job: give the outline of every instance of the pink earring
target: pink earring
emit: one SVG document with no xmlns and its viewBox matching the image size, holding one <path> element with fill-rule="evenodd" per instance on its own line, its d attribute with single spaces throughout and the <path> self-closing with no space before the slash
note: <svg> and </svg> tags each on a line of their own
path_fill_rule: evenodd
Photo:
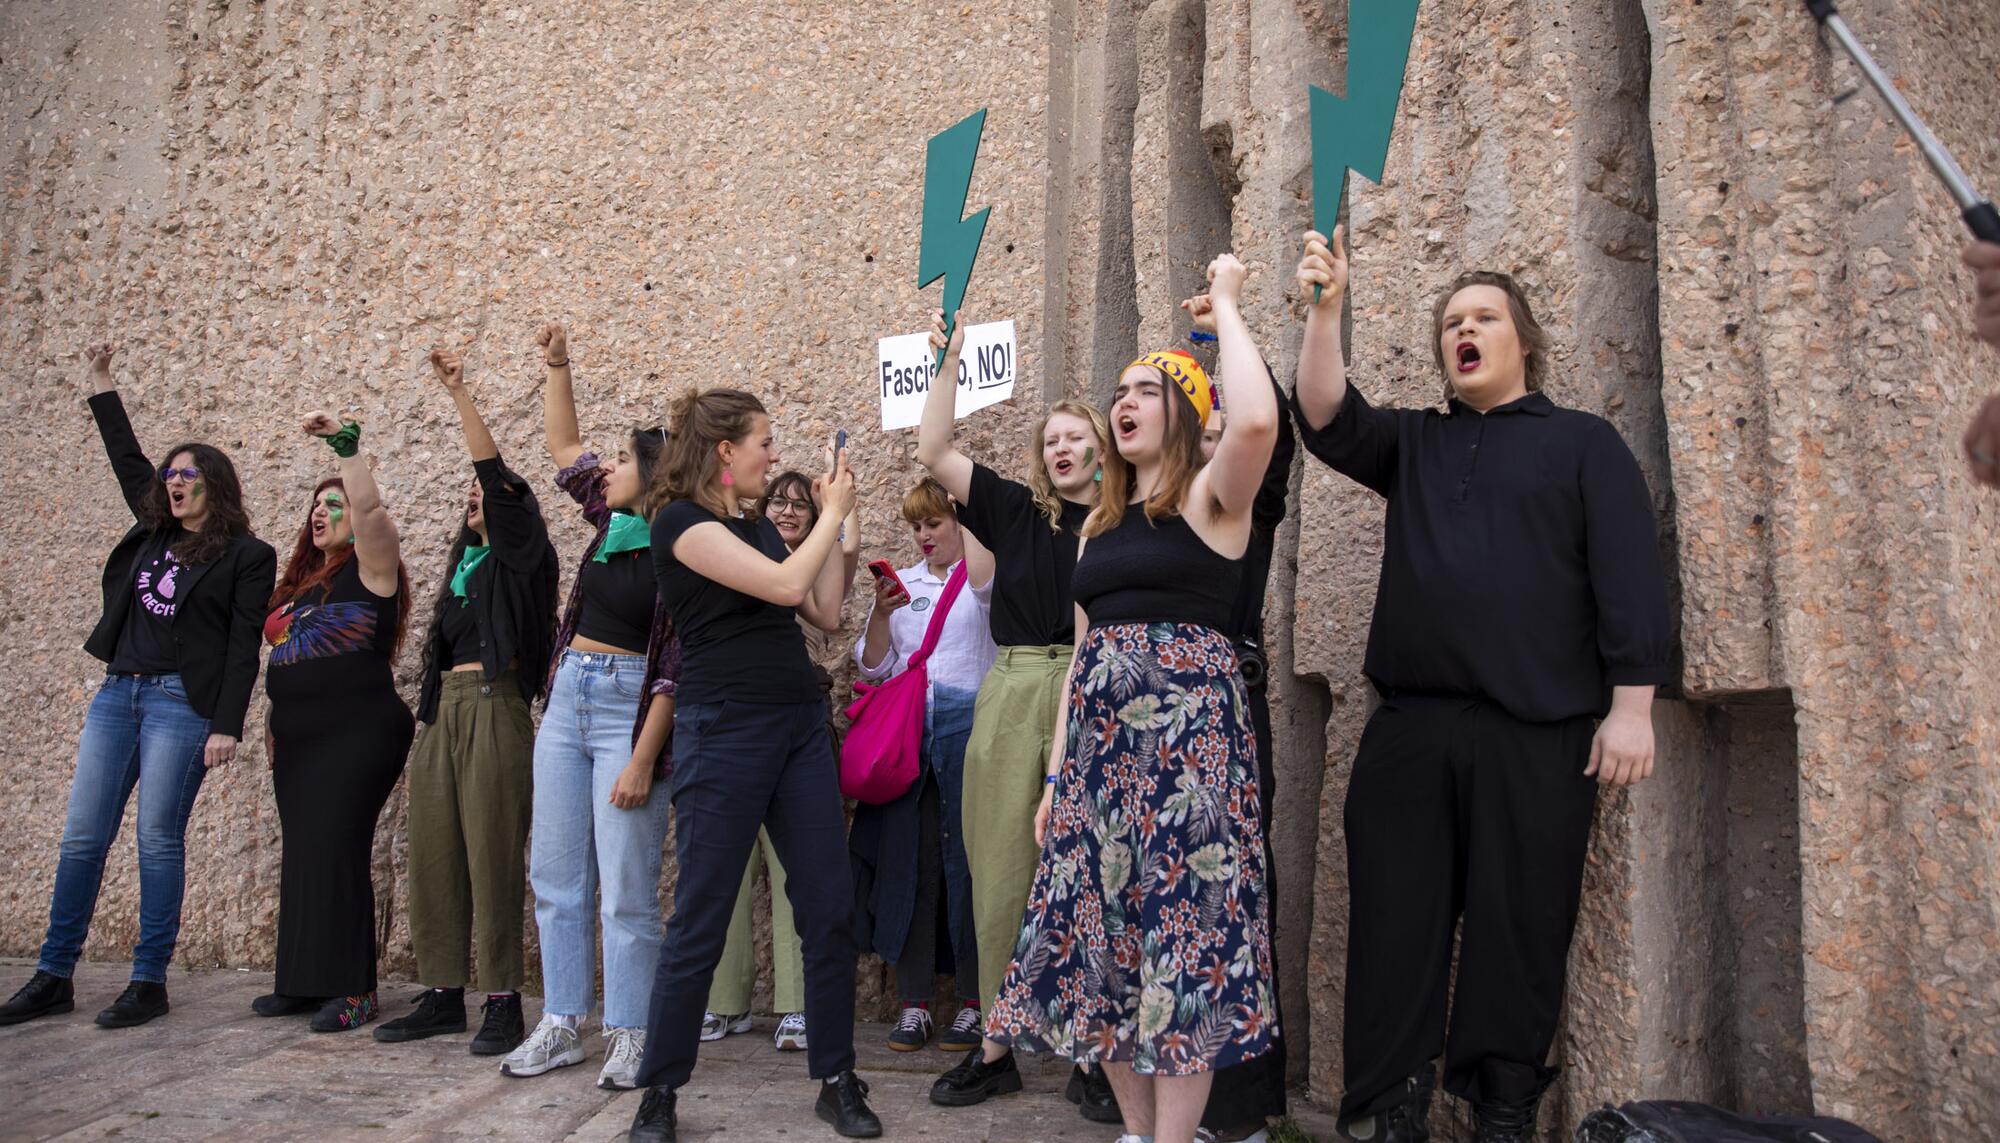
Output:
<svg viewBox="0 0 2000 1143">
<path fill-rule="evenodd" d="M 721 482 L 724 487 L 732 487 L 734 484 L 733 471 L 726 469 L 722 472 Z"/>
</svg>

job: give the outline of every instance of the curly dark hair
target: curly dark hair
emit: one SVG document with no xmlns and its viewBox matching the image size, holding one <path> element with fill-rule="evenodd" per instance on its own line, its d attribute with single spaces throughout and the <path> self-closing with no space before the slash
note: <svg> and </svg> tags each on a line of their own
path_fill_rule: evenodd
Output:
<svg viewBox="0 0 2000 1143">
<path fill-rule="evenodd" d="M 225 453 L 203 442 L 182 442 L 163 454 L 169 464 L 183 453 L 191 456 L 201 476 L 208 515 L 204 527 L 174 544 L 174 557 L 187 564 L 207 563 L 221 556 L 235 538 L 251 534 L 251 523 L 243 502 L 242 489 L 235 467 Z M 139 518 L 149 530 L 158 531 L 176 526 L 164 482 L 155 481 L 139 508 Z"/>
</svg>

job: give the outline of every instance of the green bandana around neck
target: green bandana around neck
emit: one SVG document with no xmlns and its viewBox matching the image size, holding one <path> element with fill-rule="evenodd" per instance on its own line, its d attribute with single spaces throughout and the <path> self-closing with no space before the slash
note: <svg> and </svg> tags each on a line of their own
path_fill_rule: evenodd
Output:
<svg viewBox="0 0 2000 1143">
<path fill-rule="evenodd" d="M 462 602 L 467 600 L 467 589 L 471 575 L 490 552 L 490 545 L 468 545 L 464 552 L 450 581 L 451 592 Z"/>
<path fill-rule="evenodd" d="M 642 517 L 625 510 L 614 510 L 605 535 L 592 558 L 595 562 L 607 564 L 611 555 L 650 549 L 650 526 Z"/>
</svg>

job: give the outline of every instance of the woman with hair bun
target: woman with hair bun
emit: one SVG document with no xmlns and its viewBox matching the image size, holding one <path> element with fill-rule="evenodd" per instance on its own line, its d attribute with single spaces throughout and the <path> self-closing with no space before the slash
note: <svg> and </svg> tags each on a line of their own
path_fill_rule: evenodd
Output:
<svg viewBox="0 0 2000 1143">
<path fill-rule="evenodd" d="M 854 503 L 854 482 L 841 449 L 831 457 L 831 471 L 813 485 L 820 519 L 794 550 L 769 520 L 745 517 L 740 502 L 761 495 L 778 458 L 767 413 L 755 396 L 734 389 L 692 391 L 674 403 L 661 483 L 666 501 L 653 518 L 651 540 L 658 592 L 672 613 L 684 652 L 674 723 L 674 762 L 671 775 L 678 867 L 673 916 L 655 980 L 640 1082 L 647 1087 L 629 1138 L 654 1142 L 676 1138 L 676 1090 L 688 1081 L 696 1061 L 705 1002 L 758 827 L 767 828 L 782 863 L 803 946 L 809 1075 L 823 1081 L 815 1112 L 845 1137 L 875 1137 L 883 1128 L 866 1101 L 867 1085 L 854 1074 L 853 1023 L 855 968 L 846 831 L 836 766 L 825 729 L 826 705 L 795 616 L 830 631 L 839 626 L 844 573 L 837 547 L 839 528 Z"/>
</svg>

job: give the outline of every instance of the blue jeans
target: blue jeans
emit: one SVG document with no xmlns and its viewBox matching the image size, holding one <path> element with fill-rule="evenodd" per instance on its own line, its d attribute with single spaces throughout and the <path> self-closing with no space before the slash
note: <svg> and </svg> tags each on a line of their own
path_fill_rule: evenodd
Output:
<svg viewBox="0 0 2000 1143">
<path fill-rule="evenodd" d="M 108 676 L 90 704 L 80 742 L 39 970 L 67 979 L 81 955 L 101 886 L 106 855 L 117 834 L 130 794 L 138 786 L 137 844 L 140 885 L 139 939 L 133 950 L 132 980 L 163 983 L 177 941 L 184 889 L 184 835 L 206 768 L 202 757 L 210 723 L 189 707 L 179 674 L 151 676 Z"/>
<path fill-rule="evenodd" d="M 602 920 L 605 1027 L 643 1028 L 663 937 L 658 900 L 669 800 L 666 780 L 655 781 L 646 804 L 630 810 L 613 807 L 608 800 L 617 777 L 629 762 L 646 666 L 644 657 L 565 650 L 534 745 L 529 879 L 535 894 L 547 1014 L 582 1017 L 591 1011 L 596 975 L 594 921 Z"/>
</svg>

